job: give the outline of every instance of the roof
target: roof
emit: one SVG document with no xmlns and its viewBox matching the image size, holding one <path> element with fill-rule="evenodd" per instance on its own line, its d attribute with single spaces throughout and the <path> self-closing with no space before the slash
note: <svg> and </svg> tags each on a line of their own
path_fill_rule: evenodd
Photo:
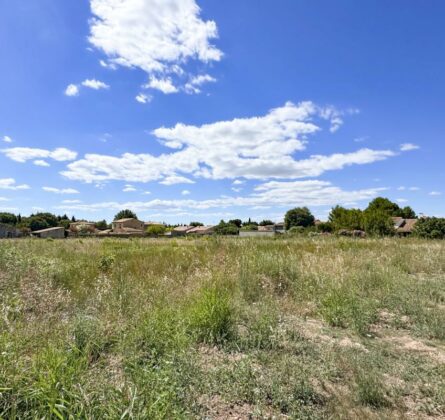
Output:
<svg viewBox="0 0 445 420">
<path fill-rule="evenodd" d="M 412 232 L 414 227 L 418 220 L 419 219 L 404 219 L 404 224 L 396 230 L 396 232 L 403 233 L 410 233 Z"/>
<path fill-rule="evenodd" d="M 50 228 L 42 229 L 37 231 L 33 231 L 32 234 L 39 233 L 49 232 L 50 231 L 65 230 L 65 228 L 63 227 L 52 227 Z"/>
<path fill-rule="evenodd" d="M 269 231 L 273 231 L 274 225 L 266 225 L 264 226 L 258 226 L 258 231 L 265 232 Z"/>
<path fill-rule="evenodd" d="M 178 226 L 174 228 L 173 231 L 180 232 L 186 232 L 192 229 L 194 229 L 194 227 L 192 226 Z"/>
<path fill-rule="evenodd" d="M 148 222 L 144 222 L 144 225 L 148 226 L 151 225 L 161 225 L 161 226 L 165 224 L 163 222 L 147 221 Z"/>
<path fill-rule="evenodd" d="M 138 219 L 132 218 L 124 218 L 122 219 L 114 220 L 113 223 L 116 222 L 123 222 L 135 220 L 139 220 Z"/>
<path fill-rule="evenodd" d="M 195 233 L 206 232 L 206 231 L 214 229 L 214 226 L 198 226 L 189 230 L 188 233 Z"/>
</svg>

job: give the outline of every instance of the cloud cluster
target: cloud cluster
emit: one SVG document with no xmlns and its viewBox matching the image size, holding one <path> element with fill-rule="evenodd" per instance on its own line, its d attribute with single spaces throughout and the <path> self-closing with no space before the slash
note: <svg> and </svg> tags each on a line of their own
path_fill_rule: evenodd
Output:
<svg viewBox="0 0 445 420">
<path fill-rule="evenodd" d="M 80 90 L 83 86 L 84 87 L 95 90 L 108 89 L 111 87 L 107 84 L 101 81 L 94 79 L 87 79 L 85 80 L 79 84 L 69 84 L 65 90 L 65 95 L 70 97 L 74 97 L 79 95 L 80 94 Z"/>
<path fill-rule="evenodd" d="M 79 194 L 79 191 L 75 189 L 71 188 L 64 188 L 46 187 L 42 187 L 42 190 L 53 193 L 58 194 Z"/>
<path fill-rule="evenodd" d="M 120 66 L 143 69 L 150 77 L 149 87 L 160 90 L 165 93 L 172 93 L 180 91 L 174 84 L 169 75 L 176 77 L 185 75 L 184 67 L 191 61 L 206 63 L 220 60 L 223 53 L 210 42 L 218 36 L 216 23 L 210 20 L 205 21 L 200 18 L 200 9 L 194 0 L 90 0 L 92 15 L 89 40 L 92 45 L 100 50 L 106 55 L 107 59 L 100 62 L 102 66 L 114 69 Z"/>
<path fill-rule="evenodd" d="M 35 160 L 34 164 L 42 166 L 48 166 L 47 162 L 40 160 L 47 158 L 62 162 L 65 161 L 69 161 L 73 160 L 77 158 L 77 152 L 75 152 L 66 148 L 57 148 L 53 150 L 49 150 L 37 148 L 21 147 L 16 147 L 14 148 L 9 148 L 1 150 L 8 158 L 17 162 L 23 163 L 29 160 Z"/>
<path fill-rule="evenodd" d="M 350 165 L 372 163 L 395 155 L 393 151 L 364 149 L 348 153 L 338 153 L 330 155 L 316 155 L 300 160 L 294 158 L 295 153 L 304 150 L 310 136 L 322 129 L 317 123 L 341 114 L 331 108 L 327 111 L 310 102 L 302 102 L 298 104 L 287 102 L 284 106 L 270 110 L 265 116 L 235 119 L 197 126 L 178 124 L 170 128 L 162 127 L 153 131 L 153 135 L 172 152 L 159 155 L 126 153 L 119 157 L 96 154 L 87 154 L 84 158 L 69 164 L 62 174 L 69 179 L 87 182 L 99 182 L 111 180 L 122 180 L 128 182 L 140 182 L 159 181 L 163 184 L 170 185 L 176 183 L 192 183 L 189 177 L 213 179 L 233 179 L 238 178 L 255 179 L 288 178 L 292 179 L 318 176 L 327 171 L 341 169 Z M 330 120 L 331 126 L 336 123 Z"/>
<path fill-rule="evenodd" d="M 0 179 L 0 189 L 9 190 L 26 190 L 30 188 L 29 185 L 25 184 L 17 185 L 15 179 L 11 178 L 2 178 L 4 179 Z"/>
<path fill-rule="evenodd" d="M 135 211 L 156 210 L 181 210 L 185 209 L 202 210 L 217 208 L 239 207 L 264 208 L 271 206 L 331 206 L 335 204 L 349 204 L 364 200 L 369 200 L 381 193 L 382 188 L 375 188 L 352 191 L 345 191 L 327 181 L 313 180 L 301 180 L 299 181 L 273 181 L 261 184 L 255 188 L 253 193 L 245 197 L 223 197 L 201 201 L 188 199 L 166 200 L 155 199 L 150 201 L 132 202 L 111 202 L 73 205 L 67 206 L 63 205 L 56 207 L 64 210 L 95 211 L 101 211 L 105 209 L 114 209 L 129 208 Z"/>
</svg>

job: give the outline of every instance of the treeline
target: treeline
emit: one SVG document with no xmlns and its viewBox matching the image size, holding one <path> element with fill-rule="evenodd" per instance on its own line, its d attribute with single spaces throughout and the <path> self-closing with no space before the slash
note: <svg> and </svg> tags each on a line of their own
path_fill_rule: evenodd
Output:
<svg viewBox="0 0 445 420">
<path fill-rule="evenodd" d="M 68 230 L 70 224 L 77 221 L 75 217 L 69 218 L 66 214 L 62 215 L 56 215 L 46 212 L 35 213 L 27 217 L 6 212 L 2 212 L 0 215 L 0 222 L 15 227 L 25 233 L 53 227 L 63 227 Z M 107 229 L 108 225 L 106 221 L 102 220 L 103 221 L 94 222 L 97 229 L 101 230 L 103 229 Z"/>
</svg>

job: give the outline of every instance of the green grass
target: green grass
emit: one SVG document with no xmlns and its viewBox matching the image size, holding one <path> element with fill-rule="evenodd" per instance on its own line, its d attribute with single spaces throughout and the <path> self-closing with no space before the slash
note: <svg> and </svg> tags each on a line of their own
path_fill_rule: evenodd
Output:
<svg viewBox="0 0 445 420">
<path fill-rule="evenodd" d="M 445 242 L 390 238 L 357 240 L 348 238 L 311 237 L 249 239 L 236 238 L 99 240 L 89 239 L 50 241 L 25 239 L 0 241 L 0 419 L 122 418 L 278 418 L 283 415 L 292 418 L 436 418 L 445 417 Z"/>
</svg>

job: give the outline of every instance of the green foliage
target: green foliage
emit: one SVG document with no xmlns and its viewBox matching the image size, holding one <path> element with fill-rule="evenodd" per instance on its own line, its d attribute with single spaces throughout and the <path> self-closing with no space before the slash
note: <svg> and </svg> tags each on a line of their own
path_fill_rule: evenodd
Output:
<svg viewBox="0 0 445 420">
<path fill-rule="evenodd" d="M 268 219 L 264 219 L 266 220 L 262 220 L 259 224 L 261 226 L 275 225 L 274 224 L 274 222 Z"/>
<path fill-rule="evenodd" d="M 332 224 L 334 231 L 338 231 L 342 229 L 351 230 L 364 230 L 363 212 L 358 209 L 347 209 L 340 206 L 335 206 L 331 211 L 329 215 L 329 222 Z"/>
<path fill-rule="evenodd" d="M 367 234 L 374 236 L 383 236 L 390 235 L 394 234 L 394 224 L 391 218 L 385 211 L 379 210 L 367 210 L 363 213 L 364 217 L 364 227 Z"/>
<path fill-rule="evenodd" d="M 246 224 L 242 226 L 240 230 L 243 231 L 256 231 L 258 230 L 258 226 L 254 224 Z"/>
<path fill-rule="evenodd" d="M 111 226 L 105 221 L 107 220 L 102 220 L 95 223 L 95 227 L 99 230 L 105 230 L 109 228 Z"/>
<path fill-rule="evenodd" d="M 324 233 L 331 233 L 334 231 L 334 227 L 332 222 L 322 222 L 317 225 L 317 231 Z"/>
<path fill-rule="evenodd" d="M 221 344 L 230 339 L 234 336 L 233 310 L 228 291 L 219 286 L 211 286 L 203 289 L 196 298 L 189 310 L 189 326 L 190 330 L 197 341 L 213 345 Z"/>
<path fill-rule="evenodd" d="M 234 220 L 229 220 L 228 224 L 232 224 L 238 227 L 239 228 L 241 228 L 242 224 L 242 223 L 241 219 L 232 219 Z"/>
<path fill-rule="evenodd" d="M 1 212 L 0 215 L 0 223 L 2 223 L 10 225 L 16 225 L 18 221 L 18 218 L 14 214 L 5 212 Z"/>
<path fill-rule="evenodd" d="M 137 219 L 137 214 L 132 211 L 128 209 L 127 209 L 119 211 L 114 217 L 114 220 L 117 220 L 127 218 L 132 218 Z"/>
<path fill-rule="evenodd" d="M 366 371 L 360 370 L 356 376 L 357 393 L 358 399 L 361 404 L 369 406 L 377 409 L 387 407 L 390 405 L 389 400 L 387 399 L 384 391 L 385 389 L 384 385 L 374 372 L 369 370 Z"/>
<path fill-rule="evenodd" d="M 26 223 L 31 230 L 31 231 L 35 231 L 43 229 L 50 227 L 46 220 L 36 217 L 32 217 L 28 218 Z"/>
<path fill-rule="evenodd" d="M 414 228 L 414 234 L 419 237 L 423 238 L 432 239 L 445 239 L 445 218 L 428 217 L 430 218 L 422 218 L 418 220 Z"/>
<path fill-rule="evenodd" d="M 204 224 L 200 222 L 194 221 L 195 222 L 190 222 L 189 226 L 197 227 L 200 226 L 204 226 Z"/>
<path fill-rule="evenodd" d="M 165 225 L 151 225 L 147 227 L 146 232 L 149 235 L 156 236 L 160 236 L 165 234 L 166 230 L 167 229 Z"/>
<path fill-rule="evenodd" d="M 239 231 L 239 229 L 236 225 L 229 223 L 224 222 L 224 220 L 221 220 L 219 224 L 215 227 L 215 233 L 219 235 L 238 235 Z"/>
<path fill-rule="evenodd" d="M 112 268 L 115 262 L 115 255 L 111 254 L 107 254 L 100 257 L 98 265 L 99 270 L 103 272 L 109 272 Z"/>
<path fill-rule="evenodd" d="M 287 211 L 285 218 L 285 227 L 287 231 L 294 226 L 309 227 L 314 225 L 315 219 L 310 210 L 306 207 L 299 207 Z"/>
<path fill-rule="evenodd" d="M 414 211 L 411 207 L 407 206 L 401 209 L 398 204 L 393 202 L 386 198 L 381 197 L 377 197 L 368 204 L 366 211 L 371 212 L 383 212 L 390 216 L 394 217 L 413 218 L 417 217 Z"/>
</svg>

